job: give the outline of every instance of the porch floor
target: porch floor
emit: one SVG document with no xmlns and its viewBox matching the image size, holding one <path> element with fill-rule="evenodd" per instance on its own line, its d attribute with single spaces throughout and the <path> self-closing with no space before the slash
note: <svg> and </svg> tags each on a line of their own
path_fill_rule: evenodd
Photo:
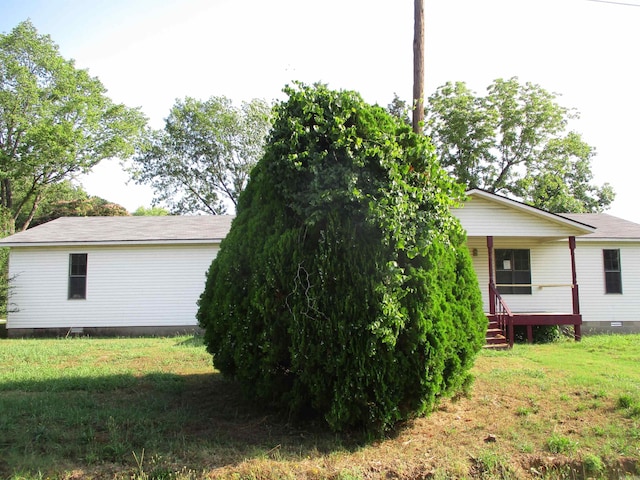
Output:
<svg viewBox="0 0 640 480">
<path fill-rule="evenodd" d="M 527 331 L 527 339 L 529 343 L 533 342 L 533 326 L 573 325 L 574 329 L 574 334 L 575 340 L 579 341 L 581 337 L 582 314 L 555 312 L 511 312 L 511 315 L 506 316 L 508 322 L 513 326 L 525 326 Z M 496 338 L 504 337 L 504 342 L 509 345 L 513 345 L 513 339 L 509 339 L 509 329 L 507 325 L 502 328 L 500 328 L 498 319 L 499 315 L 486 313 L 489 320 L 489 326 L 487 334 L 487 344 L 495 345 L 497 342 Z M 503 333 L 497 337 L 495 329 Z"/>
</svg>

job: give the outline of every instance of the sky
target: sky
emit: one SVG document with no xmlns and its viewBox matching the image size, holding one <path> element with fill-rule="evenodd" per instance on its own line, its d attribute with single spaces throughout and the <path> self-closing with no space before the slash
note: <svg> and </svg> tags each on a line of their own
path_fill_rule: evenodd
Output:
<svg viewBox="0 0 640 480">
<path fill-rule="evenodd" d="M 357 90 L 367 102 L 388 106 L 395 94 L 409 101 L 412 96 L 413 68 L 413 0 L 0 0 L 0 32 L 9 33 L 19 22 L 29 19 L 40 33 L 50 35 L 64 57 L 74 59 L 77 67 L 100 79 L 113 101 L 140 108 L 153 128 L 162 128 L 174 101 L 188 96 L 204 100 L 212 96 L 226 96 L 238 104 L 253 98 L 283 100 L 282 88 L 293 81 L 328 83 L 330 88 Z M 425 96 L 447 82 L 463 81 L 479 95 L 497 78 L 519 77 L 520 82 L 532 82 L 557 95 L 560 105 L 577 110 L 581 116 L 569 125 L 597 150 L 592 165 L 595 184 L 611 183 L 618 196 L 607 213 L 640 223 L 640 203 L 637 199 L 639 152 L 637 145 L 640 109 L 640 0 L 599 1 L 591 0 L 425 0 Z M 125 206 L 129 211 L 150 206 L 153 194 L 148 187 L 133 184 L 117 159 L 101 162 L 92 173 L 79 179 L 87 192 Z"/>
</svg>

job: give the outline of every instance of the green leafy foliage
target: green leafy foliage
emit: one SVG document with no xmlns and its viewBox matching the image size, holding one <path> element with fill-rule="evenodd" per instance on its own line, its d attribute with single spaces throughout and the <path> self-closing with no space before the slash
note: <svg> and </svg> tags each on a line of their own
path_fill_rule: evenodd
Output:
<svg viewBox="0 0 640 480">
<path fill-rule="evenodd" d="M 131 171 L 135 182 L 150 185 L 154 190 L 155 195 L 154 202 L 168 205 L 174 213 L 199 213 L 217 214 L 226 212 L 228 204 L 236 205 L 240 193 L 245 187 L 250 171 L 262 153 L 263 144 L 271 124 L 271 105 L 258 99 L 243 103 L 240 108 L 234 106 L 229 98 L 223 97 L 212 97 L 205 101 L 188 98 L 176 101 L 162 130 L 150 132 L 148 140 L 140 148 Z"/>
<path fill-rule="evenodd" d="M 24 219 L 18 228 L 26 229 L 36 214 L 39 204 L 50 192 L 50 187 L 81 173 L 85 173 L 103 159 L 114 157 L 123 158 L 133 153 L 135 143 L 140 137 L 146 120 L 140 112 L 112 102 L 105 94 L 105 89 L 99 80 L 90 76 L 86 70 L 77 69 L 73 61 L 64 59 L 49 36 L 39 34 L 29 21 L 21 23 L 9 33 L 0 35 L 0 208 L 10 212 L 14 222 L 20 216 Z"/>
<path fill-rule="evenodd" d="M 566 131 L 569 120 L 578 117 L 575 112 L 557 104 L 555 95 L 532 83 L 521 84 L 516 77 L 507 80 L 497 79 L 489 86 L 485 96 L 478 96 L 462 82 L 448 83 L 441 87 L 428 99 L 426 132 L 433 140 L 442 164 L 460 181 L 470 188 L 478 188 L 519 198 L 532 205 L 553 212 L 598 212 L 608 207 L 614 199 L 613 189 L 607 184 L 600 187 L 592 185 L 591 160 L 595 150 L 584 142 L 578 133 Z"/>
<path fill-rule="evenodd" d="M 560 340 L 562 337 L 562 333 L 560 327 L 556 325 L 544 326 L 543 324 L 538 326 L 532 326 L 533 339 L 533 343 L 549 343 Z M 528 341 L 527 330 L 525 326 L 514 326 L 514 340 L 518 343 L 525 343 Z"/>
<path fill-rule="evenodd" d="M 569 121 L 577 117 L 577 113 L 558 104 L 555 95 L 537 85 L 529 83 L 520 84 L 516 77 L 507 80 L 497 79 L 488 87 L 486 95 L 481 96 L 470 90 L 464 82 L 449 82 L 439 88 L 428 99 L 425 110 L 425 133 L 432 139 L 442 166 L 455 178 L 469 189 L 478 188 L 520 199 L 529 204 L 553 212 L 600 212 L 607 208 L 616 197 L 610 184 L 592 185 L 591 161 L 596 151 L 585 142 L 577 132 L 567 131 Z M 388 108 L 390 112 L 406 121 L 406 104 L 396 96 Z"/>
<path fill-rule="evenodd" d="M 209 271 L 205 289 L 199 301 L 198 320 L 205 329 L 205 341 L 218 370 L 241 381 L 251 399 L 299 414 L 320 413 L 334 430 L 361 428 L 374 435 L 385 431 L 398 422 L 430 411 L 441 396 L 453 394 L 468 384 L 468 370 L 484 340 L 486 325 L 480 294 L 461 227 L 448 211 L 461 198 L 462 190 L 440 169 L 428 140 L 411 132 L 411 128 L 379 107 L 367 105 L 357 93 L 299 84 L 285 89 L 290 98 L 277 106 L 275 121 L 264 153 L 239 201 L 236 219 Z"/>
<path fill-rule="evenodd" d="M 96 196 L 89 195 L 82 187 L 74 184 L 68 180 L 48 186 L 46 197 L 42 199 L 30 224 L 33 227 L 50 221 L 60 217 L 77 216 L 125 216 L 130 215 L 125 207 Z M 27 209 L 16 218 L 19 224 L 26 222 L 27 212 L 31 211 L 33 206 L 29 203 L 25 203 Z"/>
<path fill-rule="evenodd" d="M 567 437 L 554 433 L 546 442 L 549 452 L 557 454 L 567 454 L 575 451 L 578 443 Z"/>
<path fill-rule="evenodd" d="M 169 211 L 162 207 L 155 206 L 147 208 L 143 206 L 139 206 L 132 214 L 134 216 L 165 216 L 169 215 Z"/>
</svg>

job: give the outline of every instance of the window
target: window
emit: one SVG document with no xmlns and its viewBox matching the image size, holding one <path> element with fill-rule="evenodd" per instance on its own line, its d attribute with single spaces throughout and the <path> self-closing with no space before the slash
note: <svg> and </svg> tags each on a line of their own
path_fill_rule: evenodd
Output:
<svg viewBox="0 0 640 480">
<path fill-rule="evenodd" d="M 605 290 L 606 294 L 621 294 L 622 292 L 621 270 L 620 265 L 620 249 L 615 249 L 609 250 L 605 249 L 603 252 L 603 258 L 605 278 Z"/>
<path fill-rule="evenodd" d="M 531 279 L 530 256 L 530 251 L 525 249 L 495 249 L 496 278 L 496 282 L 499 293 L 504 294 L 531 294 Z M 514 285 L 527 285 L 520 287 Z"/>
<path fill-rule="evenodd" d="M 69 278 L 68 299 L 86 299 L 87 260 L 87 254 L 70 254 L 69 259 Z"/>
</svg>

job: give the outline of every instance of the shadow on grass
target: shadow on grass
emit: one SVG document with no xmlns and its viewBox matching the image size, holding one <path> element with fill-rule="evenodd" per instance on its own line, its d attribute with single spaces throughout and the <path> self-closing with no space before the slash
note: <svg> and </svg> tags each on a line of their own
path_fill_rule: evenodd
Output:
<svg viewBox="0 0 640 480">
<path fill-rule="evenodd" d="M 234 465 L 247 459 L 268 458 L 276 452 L 279 459 L 291 460 L 320 455 L 329 452 L 351 450 L 356 444 L 335 436 L 324 427 L 313 424 L 293 424 L 269 411 L 260 411 L 246 401 L 235 383 L 225 380 L 220 374 L 180 375 L 168 373 L 155 373 L 141 376 L 123 374 L 98 377 L 71 377 L 46 380 L 0 382 L 0 459 L 0 478 L 18 471 L 62 471 L 110 463 L 130 467 L 135 467 L 135 455 L 139 456 L 144 451 L 146 458 L 162 459 L 169 469 L 189 465 L 205 470 Z"/>
</svg>

